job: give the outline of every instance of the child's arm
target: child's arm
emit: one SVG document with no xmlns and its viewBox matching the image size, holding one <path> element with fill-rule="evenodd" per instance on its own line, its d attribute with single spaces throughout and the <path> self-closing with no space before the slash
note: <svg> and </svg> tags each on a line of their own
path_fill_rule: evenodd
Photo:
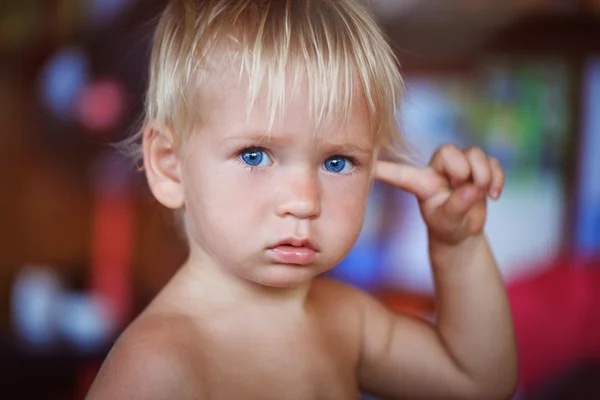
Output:
<svg viewBox="0 0 600 400">
<path fill-rule="evenodd" d="M 444 146 L 433 157 L 429 166 L 424 168 L 388 163 L 379 163 L 376 177 L 415 194 L 420 202 L 421 211 L 429 231 L 429 247 L 435 283 L 438 306 L 437 323 L 433 326 L 392 314 L 374 301 L 363 299 L 364 321 L 364 350 L 360 370 L 361 382 L 367 390 L 371 389 L 383 395 L 414 397 L 418 398 L 502 399 L 510 398 L 516 385 L 516 349 L 511 315 L 501 276 L 483 232 L 486 215 L 486 196 L 497 198 L 504 184 L 504 175 L 497 161 L 488 157 L 477 149 L 461 151 L 452 146 Z"/>
</svg>

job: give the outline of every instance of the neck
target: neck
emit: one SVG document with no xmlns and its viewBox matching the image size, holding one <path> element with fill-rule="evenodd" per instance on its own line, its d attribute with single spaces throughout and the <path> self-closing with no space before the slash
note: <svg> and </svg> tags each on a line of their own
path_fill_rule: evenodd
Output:
<svg viewBox="0 0 600 400">
<path fill-rule="evenodd" d="M 244 278 L 216 265 L 215 261 L 192 253 L 186 263 L 182 266 L 175 279 L 188 288 L 187 292 L 189 296 L 196 298 L 200 302 L 209 300 L 212 304 L 222 307 L 231 307 L 249 309 L 256 308 L 263 312 L 270 309 L 285 312 L 304 311 L 312 282 L 306 282 L 301 285 L 292 287 L 271 287 Z"/>
</svg>

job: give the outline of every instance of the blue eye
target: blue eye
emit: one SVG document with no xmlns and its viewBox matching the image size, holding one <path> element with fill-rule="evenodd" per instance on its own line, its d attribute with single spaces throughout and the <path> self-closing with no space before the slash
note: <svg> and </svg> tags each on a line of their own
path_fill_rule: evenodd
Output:
<svg viewBox="0 0 600 400">
<path fill-rule="evenodd" d="M 272 164 L 271 160 L 265 151 L 257 148 L 250 148 L 241 152 L 239 158 L 245 163 L 250 166 L 255 167 L 267 166 Z"/>
<path fill-rule="evenodd" d="M 327 171 L 337 173 L 344 173 L 348 172 L 352 169 L 354 165 L 350 160 L 345 157 L 339 156 L 335 156 L 328 159 L 324 162 L 324 167 Z"/>
</svg>

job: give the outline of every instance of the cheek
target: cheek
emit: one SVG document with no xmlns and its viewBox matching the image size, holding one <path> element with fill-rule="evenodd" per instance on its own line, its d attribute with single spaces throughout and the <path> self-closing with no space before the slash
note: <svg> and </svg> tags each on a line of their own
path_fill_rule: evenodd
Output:
<svg viewBox="0 0 600 400">
<path fill-rule="evenodd" d="M 369 191 L 370 183 L 367 177 L 358 177 L 348 182 L 344 182 L 343 185 L 333 185 L 329 186 L 324 194 L 324 210 L 327 210 L 332 226 L 338 226 L 341 234 L 352 236 L 358 235 L 362 225 L 366 210 L 367 199 Z"/>
<path fill-rule="evenodd" d="M 189 195 L 190 206 L 194 207 L 196 213 L 200 213 L 205 218 L 224 224 L 236 223 L 241 226 L 252 222 L 253 218 L 264 213 L 268 202 L 265 194 L 269 192 L 268 182 L 251 172 L 237 166 L 226 166 L 220 169 L 213 169 L 214 173 L 208 175 L 198 174 L 194 179 L 194 188 Z"/>
<path fill-rule="evenodd" d="M 255 243 L 258 229 L 262 229 L 264 216 L 268 207 L 264 194 L 268 192 L 263 181 L 248 178 L 252 173 L 244 169 L 236 171 L 229 168 L 217 169 L 213 167 L 204 169 L 216 172 L 209 174 L 197 173 L 189 178 L 186 197 L 188 212 L 193 225 L 190 232 L 198 244 L 210 250 L 214 257 L 218 257 L 223 262 L 240 262 L 241 256 L 251 244 Z"/>
</svg>

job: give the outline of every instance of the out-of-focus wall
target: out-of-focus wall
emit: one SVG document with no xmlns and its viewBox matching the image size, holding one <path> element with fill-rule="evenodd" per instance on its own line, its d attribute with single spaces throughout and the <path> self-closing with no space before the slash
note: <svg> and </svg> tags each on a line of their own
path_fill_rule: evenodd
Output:
<svg viewBox="0 0 600 400">
<path fill-rule="evenodd" d="M 141 173 L 111 146 L 136 128 L 147 76 L 146 66 L 153 19 L 165 2 L 161 0 L 27 0 L 0 2 L 0 183 L 0 348 L 19 360 L 49 349 L 73 362 L 65 373 L 79 378 L 81 353 L 100 360 L 115 334 L 157 293 L 185 257 L 185 246 L 169 213 L 152 200 Z M 404 132 L 424 163 L 437 145 L 448 141 L 464 146 L 477 145 L 499 158 L 507 172 L 507 188 L 500 202 L 491 204 L 487 231 L 508 284 L 515 283 L 553 267 L 556 257 L 572 257 L 580 269 L 597 255 L 600 242 L 598 144 L 597 105 L 600 101 L 598 70 L 600 23 L 599 2 L 504 1 L 500 2 L 373 0 L 373 5 L 400 58 L 407 85 L 403 124 Z M 423 296 L 429 308 L 432 289 L 423 227 L 413 198 L 378 183 L 371 197 L 365 226 L 357 245 L 332 275 L 376 293 L 383 289 L 408 296 Z M 36 361 L 10 375 L 24 378 L 39 366 L 39 379 L 48 370 Z"/>
</svg>

